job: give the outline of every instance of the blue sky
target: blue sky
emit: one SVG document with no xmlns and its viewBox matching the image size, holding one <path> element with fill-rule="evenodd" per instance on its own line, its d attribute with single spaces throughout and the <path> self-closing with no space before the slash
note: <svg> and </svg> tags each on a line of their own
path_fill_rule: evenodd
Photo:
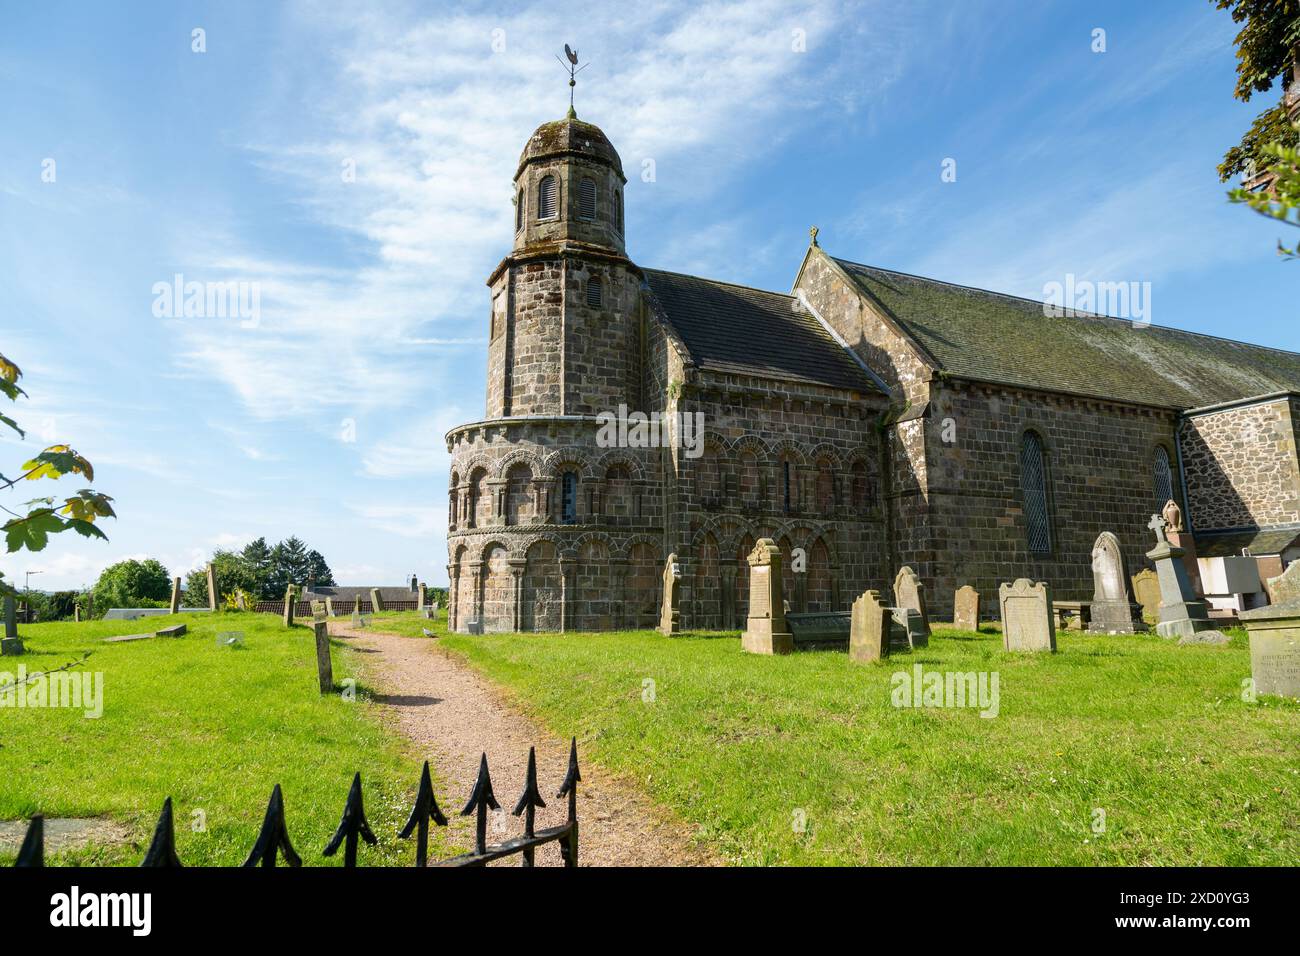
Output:
<svg viewBox="0 0 1300 956">
<path fill-rule="evenodd" d="M 297 534 L 325 555 L 341 583 L 396 583 L 413 571 L 432 583 L 445 583 L 446 429 L 483 416 L 488 300 L 483 281 L 511 244 L 511 173 L 529 133 L 567 108 L 567 82 L 554 55 L 567 40 L 590 62 L 577 87 L 577 112 L 606 130 L 627 168 L 627 249 L 637 263 L 786 291 L 816 223 L 829 253 L 856 261 L 1039 298 L 1046 283 L 1065 278 L 1151 283 L 1153 322 L 1300 351 L 1296 288 L 1300 269 L 1272 254 L 1280 229 L 1227 202 L 1213 167 L 1268 99 L 1244 106 L 1232 99 L 1234 24 L 1208 2 L 708 3 L 530 4 L 265 4 L 259 3 L 5 4 L 0 15 L 0 349 L 26 371 L 20 420 L 33 434 L 0 447 L 6 471 L 50 441 L 68 441 L 96 464 L 97 487 L 117 499 L 108 543 L 59 539 L 41 554 L 4 557 L 5 574 L 50 589 L 92 584 L 102 566 L 127 556 L 154 556 L 182 574 L 216 548 Z M 257 283 L 260 319 L 155 316 L 154 285 L 185 281 Z M 956 160 L 956 182 L 940 180 L 944 159 Z M 1092 53 L 1094 28 L 1105 29 L 1106 52 Z M 193 29 L 203 29 L 207 52 L 193 52 Z"/>
</svg>

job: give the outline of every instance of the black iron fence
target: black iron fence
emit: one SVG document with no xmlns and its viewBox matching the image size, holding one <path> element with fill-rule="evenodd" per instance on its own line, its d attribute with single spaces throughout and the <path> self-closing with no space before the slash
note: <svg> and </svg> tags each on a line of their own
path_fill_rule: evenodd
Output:
<svg viewBox="0 0 1300 956">
<path fill-rule="evenodd" d="M 511 813 L 524 819 L 524 834 L 498 844 L 487 844 L 487 812 L 501 809 L 494 796 L 486 754 L 482 756 L 477 780 L 460 816 L 477 815 L 474 851 L 430 864 L 427 860 L 429 825 L 446 826 L 449 822 L 436 803 L 427 760 L 424 764 L 411 816 L 397 837 L 404 839 L 416 835 L 416 866 L 474 867 L 519 854 L 522 866 L 534 867 L 536 847 L 558 842 L 564 867 L 578 866 L 577 784 L 581 781 L 574 738 L 571 743 L 567 773 L 556 795 L 569 801 L 566 823 L 537 831 L 534 826 L 536 810 L 546 806 L 538 788 L 535 749 L 530 747 L 524 790 Z M 277 783 L 272 792 L 259 833 L 243 867 L 275 867 L 278 860 L 294 868 L 304 864 L 290 841 L 282 791 Z M 344 853 L 344 867 L 356 867 L 359 844 L 377 845 L 378 841 L 365 816 L 360 772 L 353 778 L 338 828 L 321 853 L 332 858 L 342 846 Z M 176 851 L 172 799 L 166 797 L 151 843 L 141 863 L 142 867 L 182 867 Z M 15 865 L 19 867 L 44 867 L 44 816 L 32 817 Z"/>
</svg>

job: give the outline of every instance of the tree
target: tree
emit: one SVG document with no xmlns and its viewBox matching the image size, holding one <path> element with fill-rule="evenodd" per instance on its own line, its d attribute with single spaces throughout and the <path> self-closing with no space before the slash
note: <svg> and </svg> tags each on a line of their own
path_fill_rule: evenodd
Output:
<svg viewBox="0 0 1300 956">
<path fill-rule="evenodd" d="M 332 587 L 337 586 L 332 573 L 322 554 L 314 549 L 307 553 L 307 567 L 306 582 L 313 587 Z"/>
<path fill-rule="evenodd" d="M 1232 190 L 1229 194 L 1231 201 L 1244 204 L 1265 217 L 1276 220 L 1294 228 L 1300 228 L 1300 148 L 1284 146 L 1280 143 L 1272 143 L 1265 147 L 1265 154 L 1271 158 L 1272 188 L 1267 192 L 1251 192 L 1240 188 Z M 1287 259 L 1300 259 L 1300 243 L 1289 247 L 1279 240 L 1277 246 L 1279 255 Z"/>
<path fill-rule="evenodd" d="M 1254 94 L 1268 92 L 1279 79 L 1284 92 L 1294 80 L 1292 72 L 1300 58 L 1300 0 L 1211 0 L 1219 10 L 1228 10 L 1234 22 L 1245 24 L 1235 38 L 1237 49 L 1236 83 L 1233 96 L 1248 103 Z M 1277 158 L 1267 147 L 1274 142 L 1284 147 L 1295 147 L 1300 140 L 1300 134 L 1287 120 L 1284 106 L 1280 103 L 1259 114 L 1239 145 L 1229 149 L 1218 169 L 1222 182 L 1253 169 L 1264 170 Z"/>
<path fill-rule="evenodd" d="M 291 536 L 275 545 L 271 550 L 271 571 L 267 580 L 268 599 L 281 598 L 289 584 L 301 585 L 305 582 L 308 570 L 307 550 L 303 541 L 295 536 Z"/>
<path fill-rule="evenodd" d="M 210 561 L 214 568 L 217 583 L 219 607 L 223 596 L 240 589 L 251 595 L 258 595 L 259 578 L 251 562 L 240 552 L 219 549 L 214 552 Z M 185 580 L 186 588 L 184 602 L 187 607 L 207 607 L 208 601 L 206 567 L 202 567 L 188 573 Z"/>
<path fill-rule="evenodd" d="M 256 585 L 249 592 L 265 598 L 265 591 L 268 579 L 272 571 L 271 549 L 267 544 L 265 537 L 259 537 L 243 548 L 242 555 L 253 575 Z"/>
<path fill-rule="evenodd" d="M 83 489 L 57 503 L 55 496 L 36 498 L 24 503 L 22 512 L 0 505 L 11 517 L 0 528 L 5 533 L 7 552 L 13 553 L 23 549 L 36 552 L 45 549 L 50 535 L 72 530 L 85 537 L 108 538 L 94 523 L 98 517 L 115 517 L 110 497 L 90 489 Z M 21 481 L 48 479 L 56 480 L 67 474 L 80 475 L 93 484 L 93 466 L 66 443 L 50 446 L 20 467 L 22 473 L 11 479 L 0 473 L 0 488 L 11 491 Z M 0 393 L 13 402 L 26 393 L 17 383 L 23 374 L 18 366 L 0 353 Z M 0 422 L 25 439 L 25 433 L 12 418 L 0 412 Z M 18 592 L 4 580 L 0 571 L 0 595 L 18 597 Z"/>
<path fill-rule="evenodd" d="M 100 574 L 94 588 L 97 608 L 102 611 L 115 607 L 124 608 L 156 606 L 170 598 L 171 580 L 168 570 L 160 563 L 153 559 L 143 560 L 128 559 L 109 566 Z"/>
</svg>

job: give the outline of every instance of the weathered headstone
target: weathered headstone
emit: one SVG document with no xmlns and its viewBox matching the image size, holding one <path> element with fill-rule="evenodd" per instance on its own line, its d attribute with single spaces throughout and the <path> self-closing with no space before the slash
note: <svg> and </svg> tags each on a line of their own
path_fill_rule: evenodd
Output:
<svg viewBox="0 0 1300 956">
<path fill-rule="evenodd" d="M 15 599 L 11 596 L 5 596 L 4 601 L 4 636 L 0 641 L 0 654 L 5 656 L 18 655 L 24 653 L 24 645 L 18 637 L 16 617 L 16 608 Z"/>
<path fill-rule="evenodd" d="M 750 570 L 749 605 L 746 629 L 742 636 L 742 650 L 758 654 L 788 654 L 793 652 L 794 644 L 793 636 L 787 629 L 784 618 L 784 603 L 782 591 L 782 554 L 772 538 L 761 538 L 746 559 Z"/>
<path fill-rule="evenodd" d="M 1055 630 L 1053 624 L 1050 587 L 1044 582 L 1037 583 L 1021 578 L 1010 584 L 1001 584 L 999 588 L 999 598 L 1003 632 L 1004 649 L 1008 651 L 1056 651 Z"/>
<path fill-rule="evenodd" d="M 294 620 L 296 599 L 295 585 L 289 584 L 286 589 L 282 614 L 284 627 L 293 627 Z"/>
<path fill-rule="evenodd" d="M 957 590 L 954 599 L 954 627 L 959 630 L 975 632 L 979 630 L 979 594 L 971 585 L 965 585 Z"/>
<path fill-rule="evenodd" d="M 163 628 L 154 633 L 156 637 L 179 637 L 185 635 L 187 631 L 185 624 L 178 624 Z"/>
<path fill-rule="evenodd" d="M 1268 579 L 1267 584 L 1267 591 L 1272 604 L 1283 604 L 1300 598 L 1300 559 L 1289 564 L 1282 574 Z"/>
<path fill-rule="evenodd" d="M 217 600 L 218 594 L 215 568 L 213 564 L 209 563 L 206 568 L 206 577 L 207 581 L 209 610 L 215 612 L 217 609 Z"/>
<path fill-rule="evenodd" d="M 484 625 L 482 619 L 478 618 L 472 618 L 467 620 L 466 625 L 467 633 L 474 635 L 480 635 L 484 634 Z"/>
<path fill-rule="evenodd" d="M 908 615 L 910 621 L 909 628 L 915 646 L 927 646 L 930 632 L 923 585 L 916 573 L 910 566 L 904 566 L 897 574 L 893 585 L 895 606 L 917 612 L 917 615 Z"/>
<path fill-rule="evenodd" d="M 423 583 L 418 584 L 417 599 L 417 605 L 418 609 L 422 610 L 426 607 L 427 593 L 426 585 Z"/>
<path fill-rule="evenodd" d="M 1160 600 L 1160 588 L 1158 576 L 1153 570 L 1146 568 L 1132 578 L 1133 591 L 1136 599 L 1140 606 L 1143 619 L 1148 625 L 1154 625 L 1158 620 Z"/>
<path fill-rule="evenodd" d="M 361 599 L 359 594 L 354 596 L 354 602 L 353 617 L 359 617 L 361 613 Z"/>
<path fill-rule="evenodd" d="M 384 609 L 382 599 L 378 588 L 372 588 L 370 591 L 371 605 L 371 611 L 375 614 L 381 613 Z"/>
<path fill-rule="evenodd" d="M 353 610 L 351 617 L 351 627 L 356 628 L 360 628 L 362 625 L 362 617 L 359 610 Z"/>
<path fill-rule="evenodd" d="M 851 632 L 849 646 L 849 656 L 851 660 L 861 662 L 874 662 L 888 656 L 890 652 L 890 635 L 891 613 L 881 602 L 877 591 L 868 590 L 853 602 L 851 614 Z"/>
<path fill-rule="evenodd" d="M 310 604 L 313 618 L 313 622 L 318 622 L 327 619 L 325 602 L 318 600 L 312 600 Z"/>
<path fill-rule="evenodd" d="M 786 628 L 792 635 L 796 645 L 828 647 L 845 647 L 849 642 L 851 634 L 851 613 L 847 611 L 786 613 L 785 618 Z"/>
<path fill-rule="evenodd" d="M 327 617 L 333 618 L 335 614 L 332 602 L 332 597 L 328 596 L 324 600 L 325 610 Z"/>
<path fill-rule="evenodd" d="M 328 630 L 328 622 L 321 620 L 313 623 L 317 659 L 319 687 L 321 694 L 328 694 L 333 690 L 332 669 L 332 663 Z"/>
<path fill-rule="evenodd" d="M 173 581 L 170 600 L 170 613 L 174 614 L 178 613 L 180 605 L 181 587 L 181 576 L 173 577 Z"/>
<path fill-rule="evenodd" d="M 894 624 L 892 641 L 896 647 L 911 649 L 928 647 L 928 626 L 920 611 L 914 608 L 896 607 L 890 609 Z"/>
<path fill-rule="evenodd" d="M 1300 698 L 1300 596 L 1284 602 L 1240 613 L 1239 618 L 1248 630 L 1252 675 L 1257 693 Z"/>
<path fill-rule="evenodd" d="M 1216 628 L 1209 618 L 1205 602 L 1197 600 L 1183 561 L 1184 552 L 1169 541 L 1165 533 L 1166 520 L 1159 515 L 1153 515 L 1148 527 L 1156 533 L 1157 545 L 1146 555 L 1154 563 L 1160 584 L 1161 600 L 1156 632 L 1164 638 L 1177 638 Z"/>
<path fill-rule="evenodd" d="M 672 553 L 667 558 L 662 575 L 661 614 L 657 631 L 662 634 L 668 635 L 680 632 L 679 590 L 681 574 L 681 569 L 676 554 Z"/>
<path fill-rule="evenodd" d="M 1147 627 L 1141 618 L 1141 607 L 1134 601 L 1130 588 L 1130 583 L 1120 543 L 1116 535 L 1105 530 L 1097 538 L 1091 553 L 1094 591 L 1090 609 L 1089 633 L 1126 634 L 1146 631 Z"/>
<path fill-rule="evenodd" d="M 74 606 L 74 623 L 80 623 L 81 619 L 81 607 L 79 603 L 75 603 Z"/>
</svg>

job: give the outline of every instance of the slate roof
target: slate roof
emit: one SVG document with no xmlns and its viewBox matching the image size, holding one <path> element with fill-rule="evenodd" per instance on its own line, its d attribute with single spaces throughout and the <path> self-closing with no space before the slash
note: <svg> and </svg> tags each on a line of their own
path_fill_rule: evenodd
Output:
<svg viewBox="0 0 1300 956">
<path fill-rule="evenodd" d="M 363 601 L 369 601 L 371 588 L 367 586 L 319 586 L 301 593 L 298 601 L 323 600 L 329 596 L 333 601 L 352 603 L 358 595 Z M 408 585 L 398 587 L 379 587 L 380 599 L 387 602 L 414 601 L 418 599 L 418 591 L 412 591 Z"/>
<path fill-rule="evenodd" d="M 810 383 L 879 395 L 880 390 L 860 365 L 794 297 L 677 273 L 647 269 L 643 271 L 649 289 L 675 331 L 683 340 L 692 360 L 700 369 Z"/>
<path fill-rule="evenodd" d="M 1193 533 L 1198 557 L 1219 557 L 1240 555 L 1243 549 L 1249 549 L 1250 555 L 1268 555 L 1281 554 L 1297 544 L 1300 539 L 1300 528 L 1291 528 L 1213 533 Z"/>
<path fill-rule="evenodd" d="M 835 259 L 866 297 L 911 335 L 948 372 L 959 377 L 1182 410 L 1280 391 L 1300 389 L 1300 354 L 1154 325 L 1138 328 L 1128 321 L 1104 317 L 1045 317 L 1042 302 L 961 286 Z"/>
</svg>

